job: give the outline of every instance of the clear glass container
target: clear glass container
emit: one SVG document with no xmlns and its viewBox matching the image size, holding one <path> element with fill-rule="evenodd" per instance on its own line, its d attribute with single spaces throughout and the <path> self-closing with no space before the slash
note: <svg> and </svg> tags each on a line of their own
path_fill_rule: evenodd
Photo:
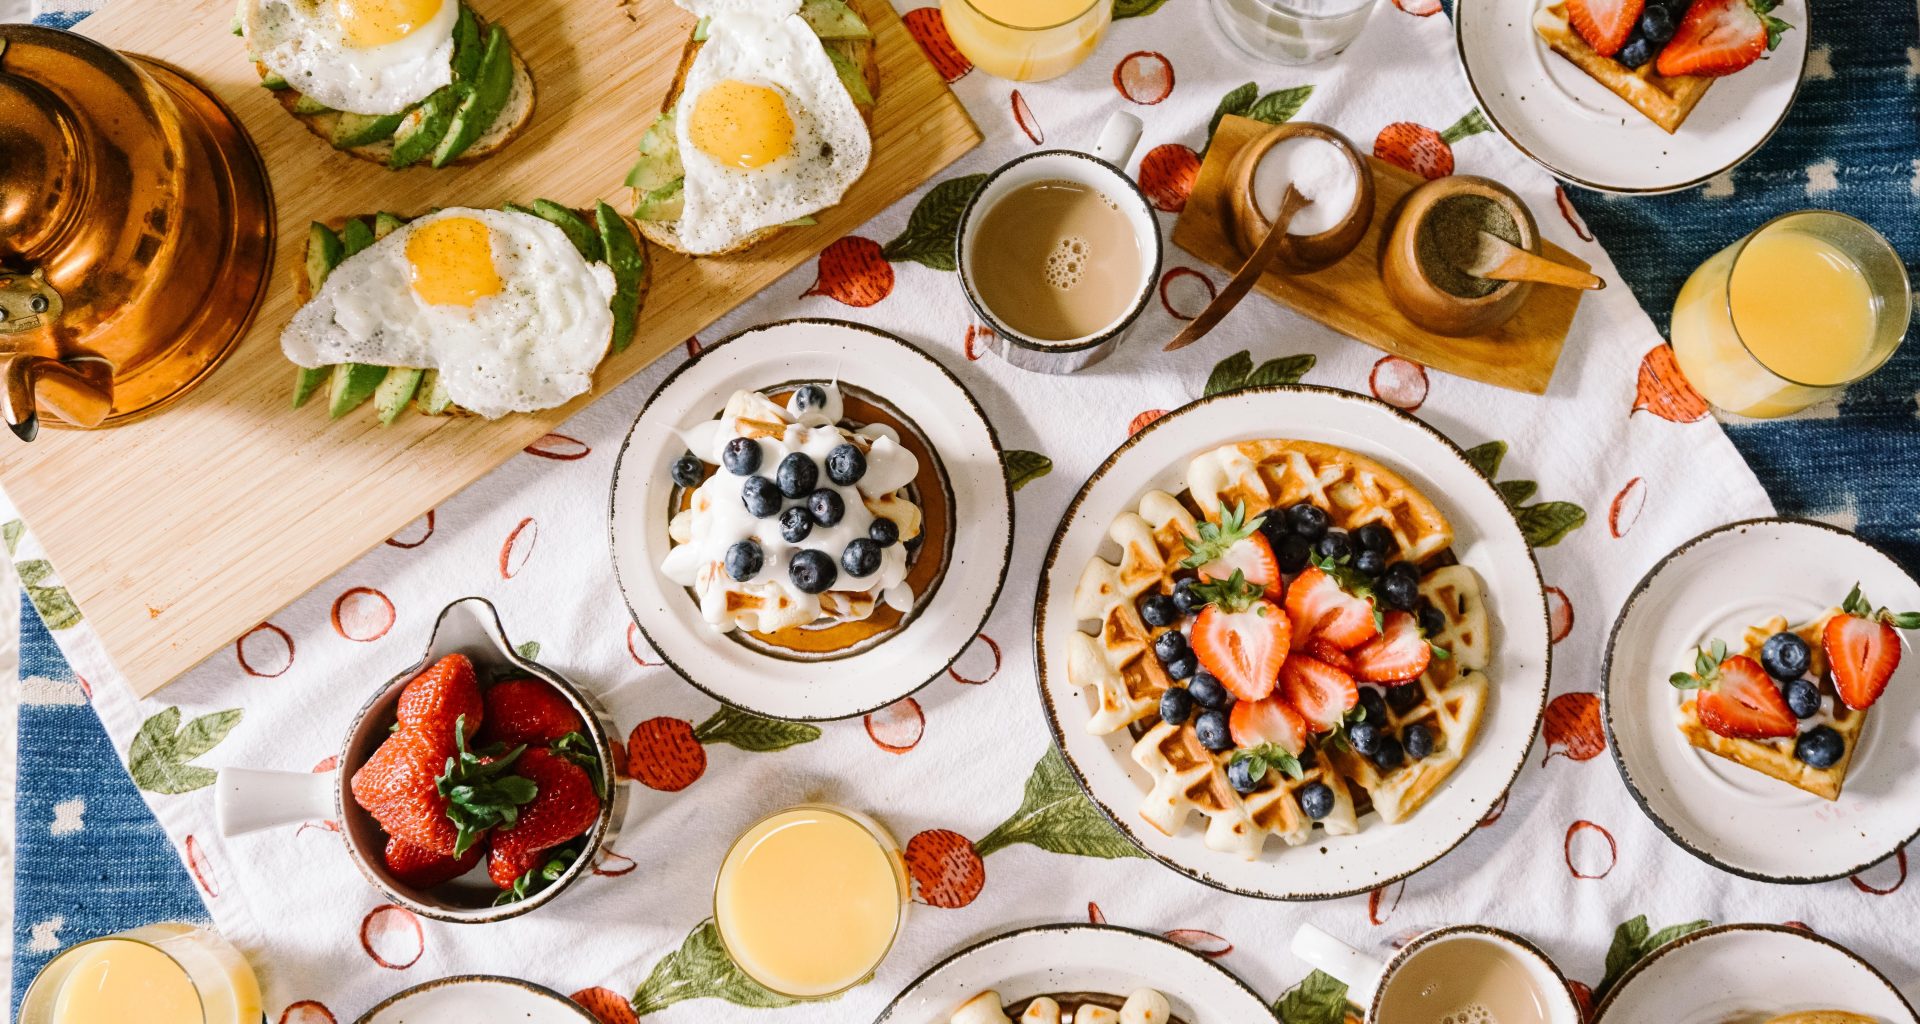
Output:
<svg viewBox="0 0 1920 1024">
<path fill-rule="evenodd" d="M 1261 60 L 1290 65 L 1311 64 L 1334 56 L 1345 50 L 1364 29 L 1377 0 L 1211 0 L 1216 20 L 1228 38 L 1243 50 Z"/>
<path fill-rule="evenodd" d="M 213 931 L 184 923 L 161 923 L 77 944 L 61 952 L 37 974 L 22 1002 L 18 1024 L 236 1024 L 259 1024 L 263 1016 L 260 987 L 252 970 L 239 952 Z"/>
<path fill-rule="evenodd" d="M 1085 61 L 1099 44 L 1111 22 L 1111 0 L 941 0 L 940 6 L 946 28 L 955 45 L 978 69 L 996 77 L 1018 81 L 1037 81 L 1059 77 Z"/>
</svg>

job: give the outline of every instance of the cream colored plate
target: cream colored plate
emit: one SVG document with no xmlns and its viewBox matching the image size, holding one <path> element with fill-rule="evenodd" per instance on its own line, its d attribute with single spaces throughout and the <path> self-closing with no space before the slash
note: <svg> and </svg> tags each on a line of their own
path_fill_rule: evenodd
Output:
<svg viewBox="0 0 1920 1024">
<path fill-rule="evenodd" d="M 1800 929 L 1768 924 L 1730 924 L 1700 931 L 1657 950 L 1628 972 L 1597 1009 L 1594 1024 L 1757 1024 L 1783 1014 L 1811 1010 L 1841 1010 L 1862 1015 L 1882 1024 L 1914 1024 L 1920 1018 L 1884 975 L 1856 954 L 1837 943 Z"/>
</svg>

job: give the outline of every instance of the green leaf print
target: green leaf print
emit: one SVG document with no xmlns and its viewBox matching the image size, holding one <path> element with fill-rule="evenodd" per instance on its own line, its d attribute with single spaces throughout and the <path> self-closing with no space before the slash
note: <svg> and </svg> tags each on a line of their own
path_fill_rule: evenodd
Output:
<svg viewBox="0 0 1920 1024">
<path fill-rule="evenodd" d="M 15 519 L 0 526 L 0 539 L 4 539 L 7 555 L 12 556 L 16 552 L 19 541 L 24 532 L 25 526 L 23 520 Z"/>
<path fill-rule="evenodd" d="M 1495 440 L 1468 449 L 1464 454 L 1468 462 L 1491 481 L 1513 513 L 1527 543 L 1534 548 L 1552 546 L 1586 522 L 1587 514 L 1583 508 L 1570 502 L 1556 501 L 1524 504 L 1538 493 L 1538 484 L 1531 480 L 1499 481 L 1495 479 L 1509 449 L 1507 442 Z"/>
<path fill-rule="evenodd" d="M 1507 442 L 1495 440 L 1487 442 L 1467 450 L 1464 454 L 1470 465 L 1491 481 L 1497 474 L 1500 466 L 1508 450 Z"/>
<path fill-rule="evenodd" d="M 1207 129 L 1207 139 L 1209 144 L 1220 122 L 1228 115 L 1245 115 L 1252 107 L 1259 96 L 1258 85 L 1253 82 L 1248 82 L 1229 92 L 1221 99 L 1209 121 Z"/>
<path fill-rule="evenodd" d="M 804 723 L 774 720 L 725 706 L 694 729 L 694 738 L 703 744 L 725 743 L 750 752 L 769 752 L 782 750 L 818 739 L 822 733 L 818 727 Z"/>
<path fill-rule="evenodd" d="M 55 578 L 51 563 L 41 558 L 18 562 L 16 569 L 27 592 L 29 600 L 49 630 L 69 629 L 82 621 L 82 614 L 66 589 L 56 584 L 48 585 Z"/>
<path fill-rule="evenodd" d="M 543 646 L 537 641 L 528 641 L 518 645 L 514 648 L 517 654 L 522 658 L 529 661 L 537 661 Z"/>
<path fill-rule="evenodd" d="M 1284 123 L 1290 120 L 1304 105 L 1314 90 L 1311 84 L 1270 92 L 1256 100 L 1246 111 L 1244 116 L 1272 125 Z"/>
<path fill-rule="evenodd" d="M 634 1012 L 642 1018 L 685 1000 L 709 998 L 720 999 L 743 1007 L 769 1009 L 794 1005 L 798 1000 L 769 991 L 741 972 L 726 953 L 713 920 L 709 919 L 696 926 L 676 951 L 670 953 L 657 964 L 635 994 L 632 1003 Z"/>
<path fill-rule="evenodd" d="M 181 728 L 181 710 L 170 706 L 145 721 L 130 744 L 128 755 L 128 769 L 137 786 L 145 791 L 163 794 L 186 793 L 212 785 L 216 778 L 214 770 L 187 763 L 217 747 L 242 719 L 242 709 L 231 709 L 197 717 Z"/>
<path fill-rule="evenodd" d="M 1003 466 L 1013 489 L 1017 491 L 1032 481 L 1048 475 L 1052 470 L 1053 466 L 1050 458 L 1038 452 L 1022 450 L 1007 450 L 1002 453 Z"/>
<path fill-rule="evenodd" d="M 1529 480 L 1509 480 L 1495 483 L 1496 489 L 1509 506 L 1516 506 L 1531 498 L 1537 491 L 1537 483 Z"/>
<path fill-rule="evenodd" d="M 1241 351 L 1222 360 L 1211 372 L 1204 388 L 1203 395 L 1209 397 L 1243 388 L 1298 383 L 1316 364 L 1317 358 L 1311 353 L 1276 358 L 1255 366 L 1249 351 Z"/>
<path fill-rule="evenodd" d="M 1292 989 L 1283 994 L 1273 1007 L 1276 1017 L 1284 1024 L 1344 1024 L 1348 1005 L 1348 988 L 1346 984 L 1316 969 Z"/>
<path fill-rule="evenodd" d="M 1167 0 L 1113 0 L 1112 9 L 1112 16 L 1114 20 L 1136 17 L 1140 17 L 1152 14 L 1165 4 Z"/>
<path fill-rule="evenodd" d="M 1619 925 L 1616 930 L 1606 957 L 1606 975 L 1593 993 L 1596 1001 L 1603 997 L 1633 965 L 1665 944 L 1710 926 L 1711 921 L 1699 920 L 1670 926 L 1651 932 L 1646 916 L 1641 915 Z"/>
<path fill-rule="evenodd" d="M 975 851 L 982 859 L 996 851 L 1016 844 L 1027 843 L 1052 853 L 1108 859 L 1146 856 L 1123 837 L 1075 784 L 1058 749 L 1049 749 L 1038 763 L 1027 781 L 1021 806 L 1014 815 L 974 845 Z"/>
<path fill-rule="evenodd" d="M 973 174 L 947 180 L 934 185 L 911 212 L 907 229 L 883 247 L 882 256 L 890 262 L 913 261 L 935 270 L 952 271 L 957 270 L 954 253 L 956 233 L 962 212 L 987 175 Z"/>
</svg>

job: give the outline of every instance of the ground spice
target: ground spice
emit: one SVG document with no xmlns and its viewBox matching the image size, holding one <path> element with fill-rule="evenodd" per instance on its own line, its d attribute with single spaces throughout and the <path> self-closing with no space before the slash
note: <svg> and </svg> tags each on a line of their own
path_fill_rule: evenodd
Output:
<svg viewBox="0 0 1920 1024">
<path fill-rule="evenodd" d="M 1502 205 L 1481 195 L 1463 194 L 1447 198 L 1434 205 L 1420 226 L 1415 252 L 1421 270 L 1440 290 L 1464 298 L 1480 298 L 1492 293 L 1504 283 L 1469 274 L 1461 267 L 1472 262 L 1479 248 L 1478 233 L 1484 230 L 1516 246 L 1523 245 L 1517 222 Z"/>
</svg>

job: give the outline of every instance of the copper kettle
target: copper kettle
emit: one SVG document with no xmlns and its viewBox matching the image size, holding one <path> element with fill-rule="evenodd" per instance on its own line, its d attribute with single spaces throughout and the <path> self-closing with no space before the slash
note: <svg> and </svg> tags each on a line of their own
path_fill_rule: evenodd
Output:
<svg viewBox="0 0 1920 1024">
<path fill-rule="evenodd" d="M 78 34 L 22 24 L 0 24 L 0 382 L 0 414 L 22 440 L 34 439 L 42 414 L 57 425 L 92 427 L 122 423 L 176 400 L 210 374 L 245 334 L 269 281 L 274 235 L 273 200 L 257 150 L 229 109 L 179 70 L 153 59 L 124 55 Z"/>
</svg>

